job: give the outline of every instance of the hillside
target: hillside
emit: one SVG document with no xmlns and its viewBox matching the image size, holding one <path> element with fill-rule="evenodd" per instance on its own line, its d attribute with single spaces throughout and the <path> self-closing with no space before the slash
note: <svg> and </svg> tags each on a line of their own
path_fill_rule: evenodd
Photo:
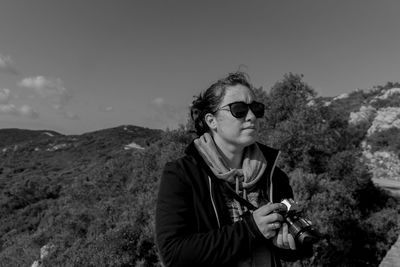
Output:
<svg viewBox="0 0 400 267">
<path fill-rule="evenodd" d="M 395 84 L 389 83 L 385 86 L 377 87 L 367 91 L 363 91 L 359 90 L 333 98 L 324 103 L 331 105 L 335 109 L 345 111 L 349 117 L 349 124 L 355 127 L 361 127 L 365 132 L 365 137 L 362 144 L 363 157 L 373 175 L 373 179 L 388 179 L 400 181 L 400 84 Z"/>
<path fill-rule="evenodd" d="M 88 223 L 88 216 L 95 220 L 97 209 L 93 206 L 94 202 L 111 204 L 112 198 L 122 196 L 129 193 L 123 185 L 127 185 L 132 178 L 121 173 L 126 166 L 139 164 L 133 155 L 142 156 L 142 151 L 161 138 L 162 131 L 143 128 L 129 125 L 73 136 L 62 135 L 47 131 L 36 131 L 12 129 L 0 129 L 0 136 L 7 137 L 3 139 L 0 149 L 0 215 L 1 219 L 0 230 L 0 261 L 7 266 L 28 266 L 38 259 L 40 247 L 46 245 L 49 240 L 57 239 L 58 235 L 63 233 L 71 238 L 80 233 L 79 222 Z M 23 255 L 19 255 L 18 249 L 23 246 L 28 246 Z M 85 209 L 92 209 L 89 214 L 85 213 Z"/>
</svg>

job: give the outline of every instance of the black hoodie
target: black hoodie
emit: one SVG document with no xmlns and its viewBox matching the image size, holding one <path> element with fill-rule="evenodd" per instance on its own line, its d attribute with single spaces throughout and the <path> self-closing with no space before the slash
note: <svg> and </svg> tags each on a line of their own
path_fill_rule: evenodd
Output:
<svg viewBox="0 0 400 267">
<path fill-rule="evenodd" d="M 232 223 L 222 192 L 227 188 L 225 182 L 217 178 L 203 160 L 192 142 L 185 151 L 185 156 L 175 161 L 166 164 L 161 180 L 158 195 L 156 210 L 156 241 L 162 261 L 165 266 L 235 266 L 237 262 L 251 256 L 252 247 L 259 242 L 266 242 L 270 248 L 274 266 L 281 266 L 279 259 L 284 259 L 292 261 L 297 259 L 303 255 L 305 251 L 295 251 L 280 249 L 272 245 L 271 241 L 264 238 L 254 221 L 252 214 L 248 212 L 244 214 L 243 220 Z M 261 188 L 265 189 L 264 194 L 273 202 L 279 202 L 284 198 L 293 198 L 293 193 L 286 174 L 275 166 L 279 151 L 258 143 L 259 147 L 262 151 L 267 162 L 267 168 L 259 182 Z M 306 256 L 311 256 L 312 251 L 308 250 Z"/>
</svg>

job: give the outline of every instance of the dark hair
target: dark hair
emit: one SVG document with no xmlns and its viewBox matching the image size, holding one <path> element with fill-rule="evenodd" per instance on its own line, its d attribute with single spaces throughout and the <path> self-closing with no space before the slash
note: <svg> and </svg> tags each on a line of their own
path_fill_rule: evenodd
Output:
<svg viewBox="0 0 400 267">
<path fill-rule="evenodd" d="M 226 88 L 230 86 L 234 86 L 239 84 L 247 87 L 252 91 L 252 87 L 248 79 L 248 75 L 243 72 L 234 72 L 236 73 L 231 73 L 225 78 L 221 79 L 214 83 L 207 89 L 203 92 L 196 96 L 191 106 L 190 111 L 191 117 L 194 123 L 196 134 L 199 136 L 210 130 L 205 120 L 205 115 L 209 113 L 215 113 L 218 109 L 220 104 L 225 96 Z"/>
</svg>

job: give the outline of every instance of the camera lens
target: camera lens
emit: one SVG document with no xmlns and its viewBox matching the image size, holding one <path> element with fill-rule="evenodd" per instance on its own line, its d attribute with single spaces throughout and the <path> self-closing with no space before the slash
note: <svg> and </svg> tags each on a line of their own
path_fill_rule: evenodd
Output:
<svg viewBox="0 0 400 267">
<path fill-rule="evenodd" d="M 298 235 L 297 240 L 299 244 L 308 246 L 313 244 L 317 242 L 318 240 L 318 238 L 309 231 L 305 231 L 303 232 L 302 232 Z"/>
<path fill-rule="evenodd" d="M 302 245 L 310 245 L 318 241 L 319 239 L 317 235 L 313 230 L 311 225 L 304 219 L 300 217 L 296 216 L 291 216 L 293 217 L 286 217 L 286 220 L 288 224 L 289 231 L 293 236 L 297 244 Z"/>
</svg>

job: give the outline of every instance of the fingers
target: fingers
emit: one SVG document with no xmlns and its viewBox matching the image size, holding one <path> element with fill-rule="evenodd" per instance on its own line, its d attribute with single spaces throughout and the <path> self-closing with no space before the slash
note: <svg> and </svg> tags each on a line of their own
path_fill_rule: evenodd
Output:
<svg viewBox="0 0 400 267">
<path fill-rule="evenodd" d="M 277 235 L 274 239 L 274 243 L 277 247 L 285 249 L 289 249 L 294 250 L 296 249 L 295 241 L 293 237 L 288 231 L 288 225 L 285 223 L 283 223 L 281 229 L 280 227 L 279 232 Z"/>
<path fill-rule="evenodd" d="M 293 236 L 289 233 L 288 236 L 289 245 L 290 249 L 295 250 L 296 250 L 296 244 Z"/>
<path fill-rule="evenodd" d="M 275 211 L 278 211 L 285 210 L 286 206 L 284 204 L 278 203 L 270 203 L 268 204 L 263 206 L 259 208 L 254 212 L 256 212 L 261 216 L 265 216 Z"/>
<path fill-rule="evenodd" d="M 283 225 L 281 229 L 282 229 L 282 241 L 284 248 L 290 248 L 288 238 L 288 225 L 285 223 L 283 223 Z"/>
<path fill-rule="evenodd" d="M 276 239 L 276 246 L 281 247 L 283 247 L 283 230 L 282 226 L 279 230 L 279 232 Z"/>
<path fill-rule="evenodd" d="M 278 213 L 273 211 L 279 210 L 281 206 L 280 205 L 279 203 L 274 203 L 276 204 L 268 204 L 261 207 L 254 211 L 253 214 L 258 217 L 262 218 L 262 219 L 266 224 L 273 223 L 277 221 L 283 221 L 283 216 Z"/>
<path fill-rule="evenodd" d="M 275 236 L 277 231 L 281 226 L 280 222 L 276 221 L 276 220 L 271 223 L 266 223 L 265 218 L 265 216 L 257 216 L 257 215 L 253 213 L 253 217 L 255 222 L 256 222 L 258 228 L 265 238 L 269 239 Z M 271 214 L 267 216 L 271 216 L 275 214 Z"/>
<path fill-rule="evenodd" d="M 281 228 L 281 223 L 277 222 L 273 222 L 275 223 L 271 223 L 267 224 L 267 227 L 272 231 L 273 231 L 277 230 Z"/>
<path fill-rule="evenodd" d="M 253 212 L 253 217 L 256 224 L 261 233 L 268 239 L 273 237 L 277 235 L 277 230 L 281 228 L 281 222 L 283 222 L 283 216 L 275 211 L 278 211 L 286 208 L 285 204 L 276 203 L 274 204 L 268 204 L 263 206 L 259 208 Z"/>
<path fill-rule="evenodd" d="M 274 214 L 270 214 L 266 216 L 263 216 L 262 219 L 265 224 L 270 224 L 278 222 L 279 224 L 279 222 L 283 222 L 283 216 L 277 213 L 272 213 Z M 277 229 L 281 226 L 280 223 L 278 228 L 277 226 Z"/>
<path fill-rule="evenodd" d="M 270 239 L 276 236 L 276 230 L 270 230 L 268 231 L 263 231 L 263 235 L 266 239 Z"/>
</svg>

